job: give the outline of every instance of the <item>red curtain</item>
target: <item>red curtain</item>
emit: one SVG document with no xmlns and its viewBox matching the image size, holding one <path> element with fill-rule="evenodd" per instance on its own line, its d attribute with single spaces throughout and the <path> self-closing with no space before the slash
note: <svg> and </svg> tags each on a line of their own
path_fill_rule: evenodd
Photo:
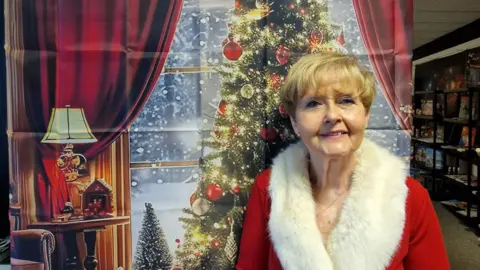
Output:
<svg viewBox="0 0 480 270">
<path fill-rule="evenodd" d="M 55 202 L 51 206 L 54 213 L 63 207 L 68 195 L 63 175 L 56 167 L 55 162 L 61 146 L 39 143 L 47 129 L 52 108 L 69 105 L 73 108 L 83 108 L 88 122 L 98 142 L 89 144 L 75 145 L 75 152 L 82 153 L 90 160 L 119 137 L 134 120 L 141 110 L 151 93 L 162 69 L 171 45 L 183 2 L 182 0 L 89 0 L 75 1 L 39 0 L 22 2 L 22 16 L 24 47 L 25 53 L 24 71 L 27 114 L 38 143 L 39 155 L 44 164 L 39 164 L 41 174 L 52 189 L 52 195 Z M 46 193 L 37 194 L 39 202 L 50 201 L 45 199 Z M 46 214 L 47 210 L 45 205 L 44 214 L 46 219 L 51 218 Z"/>
<path fill-rule="evenodd" d="M 353 0 L 354 6 L 362 37 L 375 72 L 382 89 L 382 91 L 401 128 L 411 133 L 412 125 L 411 121 L 407 113 L 401 110 L 401 107 L 411 105 L 411 83 L 412 73 L 411 62 L 412 50 L 411 46 L 413 26 L 413 0 Z"/>
</svg>

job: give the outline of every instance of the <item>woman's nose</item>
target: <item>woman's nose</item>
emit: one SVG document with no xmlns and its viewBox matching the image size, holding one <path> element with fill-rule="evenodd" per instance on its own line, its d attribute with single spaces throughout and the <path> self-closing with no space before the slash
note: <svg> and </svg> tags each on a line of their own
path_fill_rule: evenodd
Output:
<svg viewBox="0 0 480 270">
<path fill-rule="evenodd" d="M 325 118 L 325 122 L 333 122 L 335 123 L 339 121 L 340 119 L 340 111 L 337 105 L 335 104 L 328 104 L 326 107 L 327 111 L 326 112 Z"/>
</svg>

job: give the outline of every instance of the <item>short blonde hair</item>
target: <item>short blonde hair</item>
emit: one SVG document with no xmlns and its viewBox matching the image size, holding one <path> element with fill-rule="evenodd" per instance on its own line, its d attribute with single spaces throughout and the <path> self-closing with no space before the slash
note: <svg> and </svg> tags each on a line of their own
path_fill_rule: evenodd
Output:
<svg viewBox="0 0 480 270">
<path fill-rule="evenodd" d="M 309 91 L 315 91 L 321 88 L 334 83 L 338 83 L 342 84 L 342 90 L 349 94 L 352 90 L 355 90 L 368 113 L 376 94 L 375 80 L 372 72 L 360 66 L 358 60 L 354 57 L 335 52 L 320 52 L 301 57 L 291 68 L 285 81 L 280 91 L 280 97 L 282 105 L 290 116 L 295 118 L 295 111 L 298 101 Z"/>
</svg>

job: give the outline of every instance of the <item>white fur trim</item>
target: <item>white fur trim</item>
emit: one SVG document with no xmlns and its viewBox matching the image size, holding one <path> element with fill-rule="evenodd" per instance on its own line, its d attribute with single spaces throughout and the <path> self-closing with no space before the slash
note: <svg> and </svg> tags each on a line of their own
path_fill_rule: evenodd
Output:
<svg viewBox="0 0 480 270">
<path fill-rule="evenodd" d="M 274 160 L 271 173 L 269 191 L 271 199 L 271 210 L 269 224 L 269 230 L 272 243 L 282 265 L 285 270 L 375 270 L 385 269 L 390 263 L 401 241 L 405 222 L 405 209 L 408 190 L 406 183 L 407 172 L 403 161 L 364 137 L 361 147 L 357 150 L 357 164 L 353 175 L 350 193 L 344 202 L 336 227 L 331 231 L 327 245 L 324 244 L 316 223 L 315 212 L 315 204 L 309 179 L 306 159 L 308 151 L 301 142 L 289 147 Z"/>
</svg>

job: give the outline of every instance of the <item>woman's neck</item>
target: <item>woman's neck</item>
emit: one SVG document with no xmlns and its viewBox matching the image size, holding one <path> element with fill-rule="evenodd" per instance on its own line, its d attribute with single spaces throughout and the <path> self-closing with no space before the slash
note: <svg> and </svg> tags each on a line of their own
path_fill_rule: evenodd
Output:
<svg viewBox="0 0 480 270">
<path fill-rule="evenodd" d="M 328 158 L 321 156 L 310 155 L 309 169 L 310 177 L 314 191 L 317 194 L 333 191 L 333 192 L 340 193 L 349 189 L 351 176 L 352 176 L 356 163 L 355 153 L 350 154 L 350 155 L 339 158 Z"/>
</svg>

